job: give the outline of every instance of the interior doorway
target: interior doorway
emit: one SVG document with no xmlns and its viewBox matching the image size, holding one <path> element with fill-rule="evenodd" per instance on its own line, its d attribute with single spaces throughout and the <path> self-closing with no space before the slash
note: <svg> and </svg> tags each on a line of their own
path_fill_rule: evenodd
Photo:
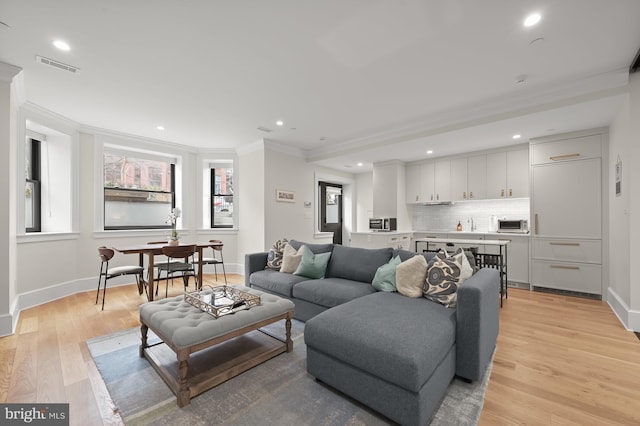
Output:
<svg viewBox="0 0 640 426">
<path fill-rule="evenodd" d="M 342 185 L 319 181 L 320 211 L 320 232 L 333 232 L 333 244 L 342 244 L 343 213 L 342 200 Z"/>
</svg>

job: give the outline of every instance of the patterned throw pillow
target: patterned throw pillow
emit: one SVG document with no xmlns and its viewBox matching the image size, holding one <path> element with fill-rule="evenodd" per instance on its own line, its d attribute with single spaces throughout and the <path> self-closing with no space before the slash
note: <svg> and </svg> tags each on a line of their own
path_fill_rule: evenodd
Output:
<svg viewBox="0 0 640 426">
<path fill-rule="evenodd" d="M 275 270 L 279 271 L 281 268 L 283 256 L 284 248 L 288 241 L 287 239 L 283 239 L 275 242 L 272 246 L 268 253 L 267 259 L 267 263 L 265 269 Z"/>
<path fill-rule="evenodd" d="M 460 252 L 451 257 L 443 259 L 438 256 L 434 258 L 433 263 L 429 266 L 423 288 L 423 296 L 428 299 L 435 302 L 440 303 L 447 307 L 453 308 L 457 306 L 457 289 L 467 278 L 471 276 L 473 271 L 469 264 L 465 254 Z"/>
<path fill-rule="evenodd" d="M 301 263 L 302 257 L 305 247 L 306 246 L 302 245 L 297 252 L 290 244 L 286 244 L 283 253 L 283 258 L 281 267 L 280 272 L 293 274 L 297 269 L 300 263 Z"/>
</svg>

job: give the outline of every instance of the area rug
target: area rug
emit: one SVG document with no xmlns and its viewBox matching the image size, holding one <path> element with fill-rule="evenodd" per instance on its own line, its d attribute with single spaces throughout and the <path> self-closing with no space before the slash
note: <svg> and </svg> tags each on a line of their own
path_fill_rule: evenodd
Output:
<svg viewBox="0 0 640 426">
<path fill-rule="evenodd" d="M 140 329 L 136 328 L 92 339 L 87 344 L 112 398 L 126 425 L 362 425 L 388 425 L 393 423 L 373 411 L 316 380 L 306 372 L 306 347 L 303 340 L 304 323 L 293 320 L 292 328 L 293 351 L 276 357 L 192 399 L 190 404 L 182 408 L 177 407 L 175 396 L 146 360 L 138 356 L 140 340 Z M 490 363 L 482 381 L 469 384 L 456 378 L 451 383 L 439 407 L 430 421 L 430 425 L 477 425 L 481 411 L 492 364 Z M 283 335 L 284 327 L 281 322 L 267 327 L 270 334 Z M 150 342 L 158 338 L 150 335 Z"/>
</svg>

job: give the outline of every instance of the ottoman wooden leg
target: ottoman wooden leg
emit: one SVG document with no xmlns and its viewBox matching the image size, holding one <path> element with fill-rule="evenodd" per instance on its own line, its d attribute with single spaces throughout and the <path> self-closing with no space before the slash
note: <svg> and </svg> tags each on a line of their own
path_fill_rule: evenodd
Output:
<svg viewBox="0 0 640 426">
<path fill-rule="evenodd" d="M 287 316 L 285 323 L 286 333 L 286 339 L 285 343 L 286 343 L 287 352 L 291 352 L 293 349 L 293 343 L 291 339 L 291 318 L 292 314 L 290 312 Z"/>
<path fill-rule="evenodd" d="M 144 357 L 144 351 L 147 346 L 147 340 L 148 326 L 142 322 L 141 327 L 141 343 L 139 351 L 139 355 L 140 357 Z"/>
<path fill-rule="evenodd" d="M 179 407 L 183 407 L 190 404 L 190 390 L 188 384 L 188 362 L 189 354 L 178 354 L 179 368 L 179 388 L 177 396 L 177 403 Z"/>
</svg>

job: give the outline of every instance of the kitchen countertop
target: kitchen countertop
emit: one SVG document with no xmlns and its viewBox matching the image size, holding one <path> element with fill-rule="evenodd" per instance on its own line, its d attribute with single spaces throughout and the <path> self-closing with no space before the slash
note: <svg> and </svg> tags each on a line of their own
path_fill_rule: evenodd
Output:
<svg viewBox="0 0 640 426">
<path fill-rule="evenodd" d="M 424 238 L 423 234 L 427 234 L 431 233 L 438 234 L 446 234 L 451 235 L 455 234 L 465 238 L 469 236 L 488 236 L 493 238 L 491 239 L 497 239 L 501 236 L 518 237 L 530 237 L 529 233 L 525 234 L 521 233 L 503 233 L 483 231 L 467 231 L 445 230 L 415 230 L 413 231 L 375 231 L 353 232 L 350 234 L 355 235 L 387 235 L 391 236 L 398 235 L 405 235 L 410 234 L 419 238 Z"/>
</svg>

